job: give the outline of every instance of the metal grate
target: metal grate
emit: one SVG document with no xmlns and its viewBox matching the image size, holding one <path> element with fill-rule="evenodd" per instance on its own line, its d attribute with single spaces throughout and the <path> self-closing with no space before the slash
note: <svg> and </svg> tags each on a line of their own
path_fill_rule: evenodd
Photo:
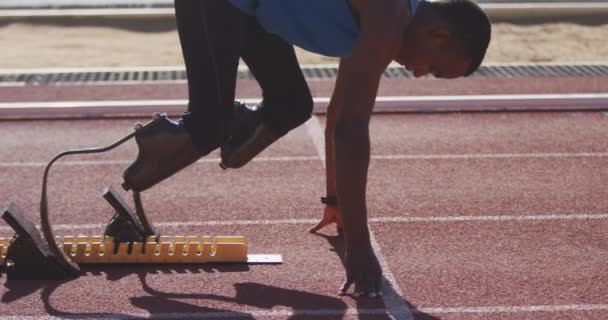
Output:
<svg viewBox="0 0 608 320">
<path fill-rule="evenodd" d="M 148 70 L 115 70 L 75 71 L 23 72 L 0 72 L 0 84 L 41 85 L 67 85 L 125 83 L 145 83 L 183 81 L 187 80 L 185 70 L 177 68 L 176 69 Z M 583 76 L 587 77 L 600 76 L 608 76 L 608 64 L 527 64 L 525 65 L 489 65 L 480 67 L 472 76 L 477 77 L 546 77 Z M 338 70 L 337 66 L 304 66 L 302 70 L 307 79 L 332 79 L 336 77 Z M 390 79 L 413 78 L 412 74 L 404 68 L 391 66 L 384 73 L 384 77 Z M 254 79 L 253 75 L 247 70 L 239 70 L 237 79 Z"/>
</svg>

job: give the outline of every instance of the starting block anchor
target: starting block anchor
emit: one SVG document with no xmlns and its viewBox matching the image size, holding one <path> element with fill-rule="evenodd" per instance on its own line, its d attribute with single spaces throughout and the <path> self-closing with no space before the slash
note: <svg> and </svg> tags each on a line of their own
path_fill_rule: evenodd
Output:
<svg viewBox="0 0 608 320">
<path fill-rule="evenodd" d="M 0 244 L 0 267 L 5 270 L 8 280 L 60 280 L 79 276 L 79 268 L 67 268 L 58 257 L 55 256 L 41 236 L 33 223 L 22 214 L 21 210 L 12 202 L 5 207 L 2 217 L 16 232 L 15 236 L 9 240 L 5 248 Z"/>
</svg>

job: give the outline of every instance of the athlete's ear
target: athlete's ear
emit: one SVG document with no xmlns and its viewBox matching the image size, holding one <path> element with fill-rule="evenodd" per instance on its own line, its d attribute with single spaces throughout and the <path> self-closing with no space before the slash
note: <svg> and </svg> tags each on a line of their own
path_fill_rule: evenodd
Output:
<svg viewBox="0 0 608 320">
<path fill-rule="evenodd" d="M 448 44 L 450 40 L 451 34 L 451 32 L 447 29 L 442 27 L 438 27 L 430 31 L 430 36 L 433 46 L 438 47 L 442 47 Z"/>
</svg>

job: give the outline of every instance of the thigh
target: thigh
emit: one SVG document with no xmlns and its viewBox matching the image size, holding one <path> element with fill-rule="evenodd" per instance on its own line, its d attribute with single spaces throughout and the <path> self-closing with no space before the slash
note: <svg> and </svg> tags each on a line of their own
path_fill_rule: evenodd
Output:
<svg viewBox="0 0 608 320">
<path fill-rule="evenodd" d="M 264 94 L 264 98 L 279 98 L 282 96 L 287 96 L 295 91 L 308 91 L 308 87 L 305 80 L 298 62 L 293 46 L 277 36 L 266 32 L 258 23 L 248 26 L 243 43 L 242 58 L 249 68 L 262 88 Z"/>
<path fill-rule="evenodd" d="M 226 1 L 175 0 L 175 7 L 178 30 L 186 67 L 191 105 L 191 111 L 196 111 L 202 104 L 206 108 L 213 108 L 224 107 L 233 103 L 237 69 L 243 36 L 243 15 Z"/>
<path fill-rule="evenodd" d="M 287 131 L 307 120 L 312 110 L 312 100 L 308 86 L 303 75 L 292 45 L 275 35 L 267 32 L 257 23 L 247 27 L 241 56 L 259 83 L 263 93 L 264 107 L 263 111 L 265 119 L 278 130 Z"/>
</svg>

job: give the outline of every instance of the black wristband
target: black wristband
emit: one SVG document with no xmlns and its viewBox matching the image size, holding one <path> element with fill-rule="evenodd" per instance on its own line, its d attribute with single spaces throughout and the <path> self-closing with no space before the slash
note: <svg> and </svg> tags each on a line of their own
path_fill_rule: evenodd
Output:
<svg viewBox="0 0 608 320">
<path fill-rule="evenodd" d="M 333 206 L 338 206 L 337 196 L 325 196 L 325 197 L 321 197 L 321 202 L 326 205 Z"/>
</svg>

